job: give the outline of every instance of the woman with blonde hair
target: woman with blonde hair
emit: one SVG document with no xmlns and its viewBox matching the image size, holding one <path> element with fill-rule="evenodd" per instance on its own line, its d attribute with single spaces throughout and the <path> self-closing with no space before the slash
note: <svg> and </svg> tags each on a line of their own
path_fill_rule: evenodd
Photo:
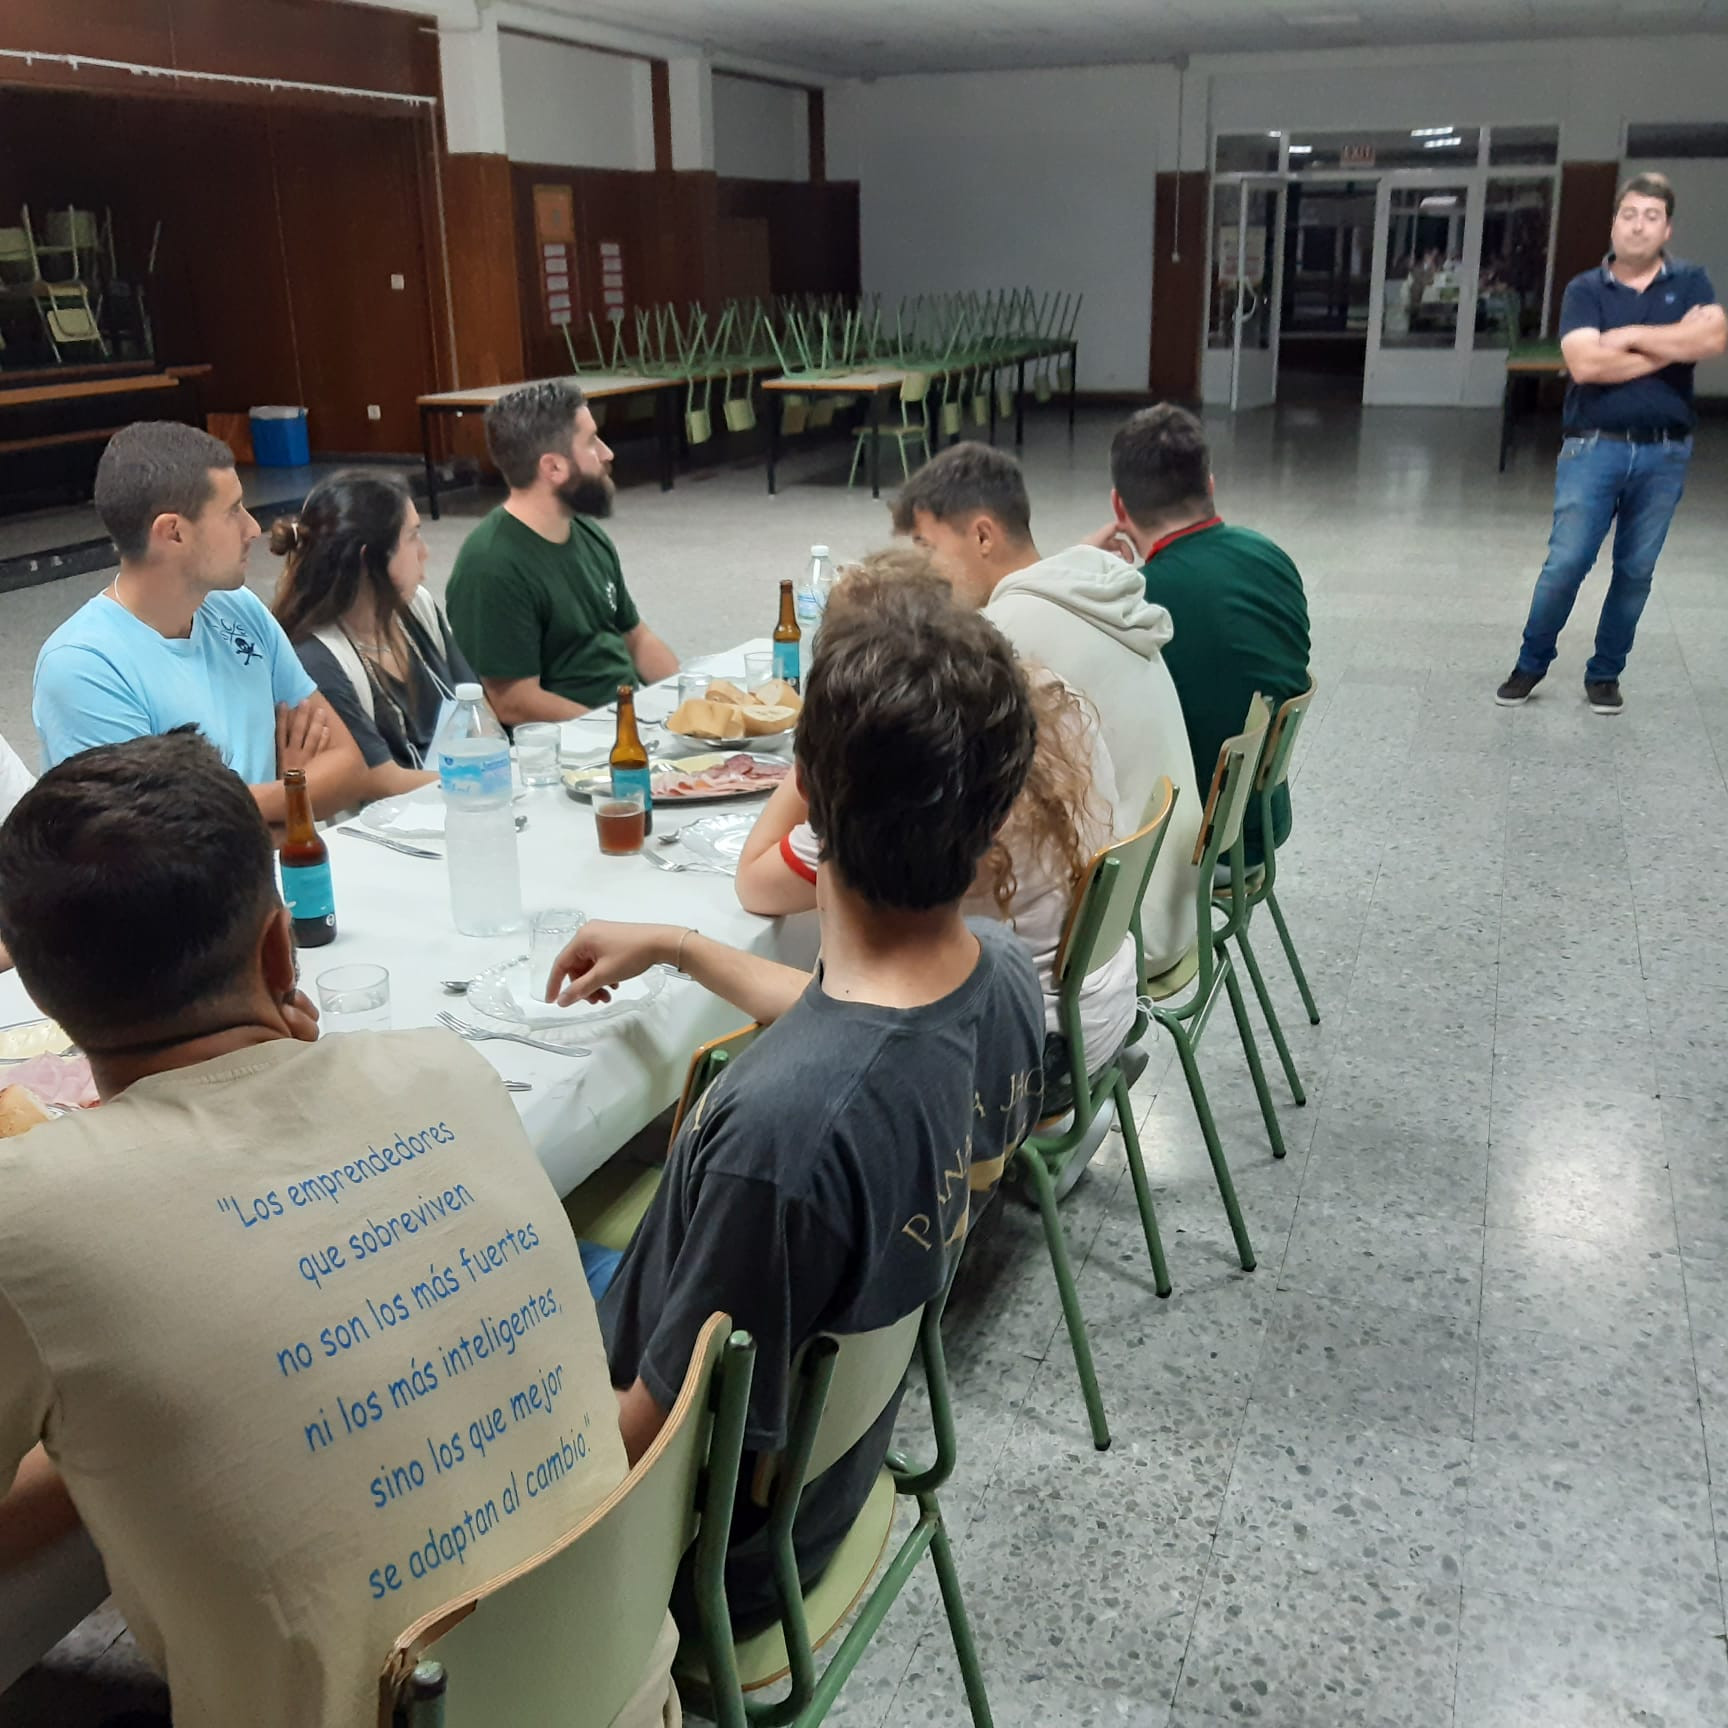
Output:
<svg viewBox="0 0 1728 1728">
<path fill-rule="evenodd" d="M 393 476 L 359 470 L 338 473 L 314 487 L 297 516 L 279 518 L 271 528 L 270 549 L 286 560 L 273 610 L 309 675 L 349 728 L 368 766 L 365 794 L 368 800 L 416 789 L 437 779 L 429 764 L 432 739 L 455 685 L 474 678 L 439 607 L 423 584 L 428 555 L 417 511 L 405 486 Z"/>
<path fill-rule="evenodd" d="M 1045 1114 L 1067 1107 L 1071 1088 L 1066 1040 L 1060 1029 L 1055 968 L 1077 886 L 1097 850 L 1109 844 L 1114 777 L 1096 716 L 1082 698 L 1047 668 L 1024 661 L 1037 725 L 1035 753 L 1025 787 L 980 869 L 964 908 L 968 914 L 1009 922 L 1031 952 L 1045 997 L 1047 1034 L 1044 1054 Z M 736 879 L 738 898 L 745 908 L 768 916 L 815 907 L 821 844 L 808 825 L 807 808 L 792 776 L 776 789 L 744 846 Z M 1109 963 L 1095 970 L 1082 985 L 1080 1009 L 1088 1063 L 1094 1071 L 1120 1048 L 1134 1022 L 1138 991 L 1132 935 Z M 904 581 L 946 585 L 922 550 L 899 547 L 873 554 L 844 573 L 829 602 L 829 611 L 869 606 L 885 585 Z"/>
</svg>

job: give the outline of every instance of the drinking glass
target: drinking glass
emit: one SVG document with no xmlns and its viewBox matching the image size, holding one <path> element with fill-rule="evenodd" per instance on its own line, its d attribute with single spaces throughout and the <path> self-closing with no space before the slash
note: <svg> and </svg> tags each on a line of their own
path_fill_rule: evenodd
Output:
<svg viewBox="0 0 1728 1728">
<path fill-rule="evenodd" d="M 711 680 L 706 674 L 683 673 L 679 675 L 677 683 L 677 705 L 682 706 L 685 702 L 705 699 Z"/>
<path fill-rule="evenodd" d="M 745 678 L 746 693 L 758 690 L 773 679 L 773 655 L 771 651 L 744 654 Z"/>
<path fill-rule="evenodd" d="M 529 964 L 529 989 L 534 1003 L 544 1002 L 547 982 L 559 957 L 587 921 L 585 912 L 573 909 L 548 909 L 532 913 Z"/>
<path fill-rule="evenodd" d="M 318 975 L 315 982 L 321 1013 L 322 1030 L 326 1032 L 344 1032 L 391 1029 L 390 976 L 386 968 L 371 964 L 351 964 L 326 970 Z"/>
<path fill-rule="evenodd" d="M 518 725 L 514 733 L 520 782 L 525 787 L 537 787 L 557 784 L 559 779 L 559 751 L 560 727 L 557 723 L 541 722 Z"/>
<path fill-rule="evenodd" d="M 615 856 L 635 854 L 642 850 L 645 837 L 645 816 L 644 801 L 639 791 L 618 795 L 604 794 L 595 796 L 594 807 L 599 848 L 602 855 Z"/>
</svg>

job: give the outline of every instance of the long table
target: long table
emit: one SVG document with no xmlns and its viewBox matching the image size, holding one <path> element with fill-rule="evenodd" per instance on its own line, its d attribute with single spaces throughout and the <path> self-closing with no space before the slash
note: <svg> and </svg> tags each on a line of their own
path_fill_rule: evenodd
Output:
<svg viewBox="0 0 1728 1728">
<path fill-rule="evenodd" d="M 872 498 L 880 498 L 880 435 L 883 396 L 898 393 L 908 378 L 926 373 L 933 382 L 947 376 L 981 373 L 989 376 L 989 440 L 995 442 L 998 415 L 994 373 L 1015 368 L 1015 447 L 1024 445 L 1025 370 L 1029 362 L 1066 356 L 1070 370 L 1067 394 L 1068 431 L 1071 439 L 1075 429 L 1077 394 L 1077 341 L 1072 338 L 1050 338 L 1007 344 L 996 351 L 937 360 L 913 360 L 890 366 L 864 368 L 844 373 L 791 373 L 763 381 L 761 386 L 770 403 L 767 479 L 768 494 L 776 494 L 784 402 L 789 395 L 823 394 L 867 397 L 868 461 Z"/>
<path fill-rule="evenodd" d="M 661 489 L 668 492 L 674 485 L 678 444 L 677 393 L 688 388 L 687 376 L 655 376 L 631 374 L 571 374 L 563 380 L 579 388 L 587 399 L 596 401 L 647 394 L 654 397 Z M 484 412 L 508 392 L 522 387 L 522 383 L 494 385 L 420 395 L 416 400 L 419 409 L 429 515 L 440 518 L 439 484 L 431 424 L 436 416 Z"/>
<path fill-rule="evenodd" d="M 495 1041 L 475 1045 L 505 1077 L 531 1082 L 533 1089 L 514 1098 L 536 1152 L 561 1196 L 575 1188 L 679 1096 L 690 1056 L 699 1044 L 742 1024 L 740 1012 L 683 978 L 672 978 L 656 1001 L 635 1017 L 598 1026 L 582 1040 L 593 1052 L 583 1059 Z M 476 1020 L 461 999 L 442 992 L 441 980 L 470 978 L 527 950 L 527 935 L 476 939 L 458 934 L 450 921 L 445 865 L 392 851 L 333 828 L 325 832 L 333 872 L 339 933 L 335 942 L 300 957 L 307 986 L 326 968 L 356 962 L 382 963 L 390 972 L 394 1026 L 432 1026 L 440 1008 Z M 745 949 L 796 965 L 814 964 L 816 942 L 814 914 L 773 921 L 743 911 L 729 879 L 715 874 L 661 872 L 643 856 L 604 858 L 598 853 L 592 811 L 557 786 L 529 792 L 515 807 L 529 819 L 519 839 L 524 906 L 530 908 L 575 907 L 595 918 L 681 923 Z M 0 1026 L 28 1017 L 33 1011 L 15 973 L 0 975 Z M 741 680 L 745 650 L 768 647 L 765 639 L 685 667 Z M 676 703 L 675 680 L 640 692 L 637 712 L 648 722 L 663 718 Z M 611 742 L 610 720 L 570 723 L 572 737 L 600 754 Z M 655 812 L 657 836 L 724 805 L 681 811 L 665 806 Z M 438 851 L 440 842 L 412 841 Z"/>
<path fill-rule="evenodd" d="M 1532 397 L 1538 394 L 1543 378 L 1566 378 L 1567 370 L 1558 345 L 1509 351 L 1503 392 L 1498 471 L 1505 472 L 1513 440 L 1520 392 L 1527 390 Z"/>
</svg>

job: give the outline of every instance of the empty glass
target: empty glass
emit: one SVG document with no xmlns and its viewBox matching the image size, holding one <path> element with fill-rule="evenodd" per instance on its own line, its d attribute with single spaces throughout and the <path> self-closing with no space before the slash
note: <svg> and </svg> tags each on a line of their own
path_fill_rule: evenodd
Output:
<svg viewBox="0 0 1728 1728">
<path fill-rule="evenodd" d="M 318 975 L 315 983 L 321 1014 L 322 1029 L 326 1032 L 344 1032 L 391 1029 L 390 976 L 385 967 L 369 964 L 351 964 L 326 970 Z"/>
<path fill-rule="evenodd" d="M 753 692 L 773 680 L 773 656 L 771 651 L 747 653 L 744 657 L 746 693 Z"/>
<path fill-rule="evenodd" d="M 516 726 L 514 734 L 519 776 L 522 786 L 534 787 L 558 784 L 559 778 L 559 751 L 560 729 L 558 723 L 536 722 Z"/>
<path fill-rule="evenodd" d="M 679 707 L 689 701 L 705 699 L 711 680 L 706 674 L 683 673 L 678 676 L 677 687 L 677 699 Z"/>
<path fill-rule="evenodd" d="M 529 989 L 534 1002 L 545 1001 L 547 984 L 558 958 L 587 921 L 585 912 L 573 909 L 549 909 L 533 913 L 529 962 Z"/>
</svg>

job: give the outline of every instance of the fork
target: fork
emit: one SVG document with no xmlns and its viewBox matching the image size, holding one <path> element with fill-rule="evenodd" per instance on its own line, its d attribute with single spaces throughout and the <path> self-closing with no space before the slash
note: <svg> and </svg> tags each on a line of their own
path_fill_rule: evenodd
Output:
<svg viewBox="0 0 1728 1728">
<path fill-rule="evenodd" d="M 535 1049 L 568 1056 L 587 1056 L 592 1053 L 588 1047 L 569 1046 L 536 1039 L 523 1034 L 477 1027 L 461 1020 L 449 1012 L 439 1012 L 436 1017 L 438 1022 L 467 1040 L 474 1041 L 510 1041 Z"/>
</svg>

